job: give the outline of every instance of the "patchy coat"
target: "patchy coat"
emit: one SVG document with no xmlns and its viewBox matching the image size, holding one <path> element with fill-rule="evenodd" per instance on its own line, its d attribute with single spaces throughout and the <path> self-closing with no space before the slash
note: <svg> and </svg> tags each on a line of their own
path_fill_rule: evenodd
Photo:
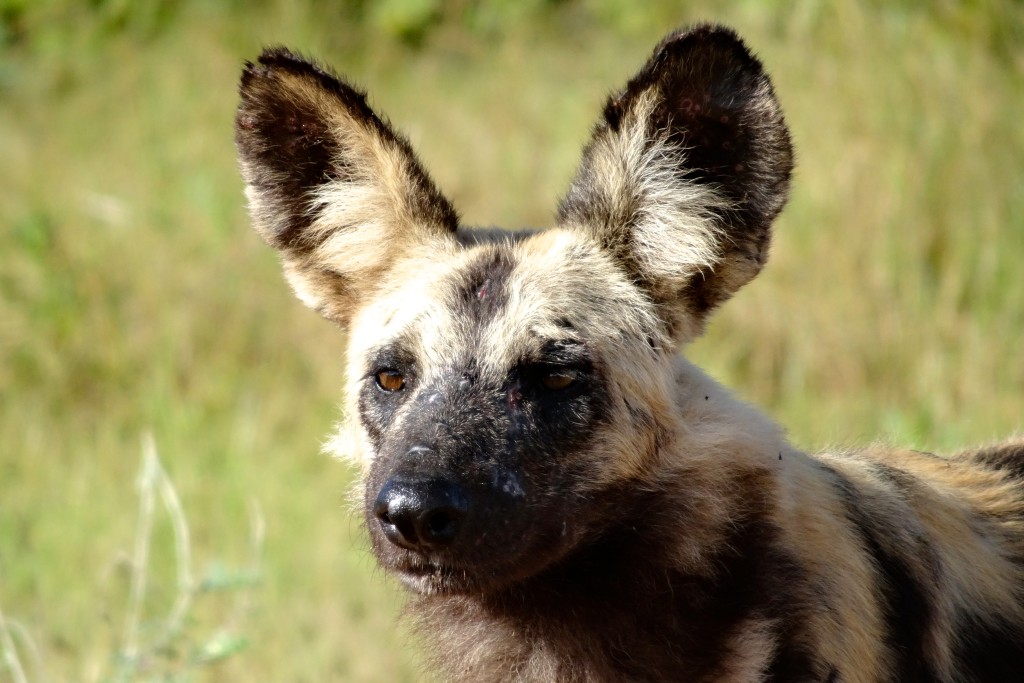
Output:
<svg viewBox="0 0 1024 683">
<path fill-rule="evenodd" d="M 786 201 L 792 163 L 789 135 L 769 78 L 737 36 L 725 27 L 701 26 L 669 35 L 625 88 L 608 100 L 551 230 L 514 232 L 468 230 L 418 162 L 408 142 L 368 106 L 363 94 L 326 69 L 283 49 L 269 49 L 243 72 L 236 138 L 255 228 L 281 256 L 287 278 L 302 301 L 348 330 L 348 420 L 332 444 L 362 467 L 366 523 L 377 560 L 413 592 L 409 612 L 421 628 L 428 654 L 447 679 L 461 681 L 994 682 L 1024 682 L 1024 439 L 946 458 L 916 452 L 880 449 L 811 455 L 796 451 L 768 418 L 738 401 L 677 353 L 700 332 L 709 313 L 757 274 L 766 259 L 772 222 Z"/>
</svg>

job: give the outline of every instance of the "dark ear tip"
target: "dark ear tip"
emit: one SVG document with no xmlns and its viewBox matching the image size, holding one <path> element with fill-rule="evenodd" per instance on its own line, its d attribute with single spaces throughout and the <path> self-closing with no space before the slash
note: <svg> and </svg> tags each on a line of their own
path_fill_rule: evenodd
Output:
<svg viewBox="0 0 1024 683">
<path fill-rule="evenodd" d="M 243 67 L 240 86 L 243 97 L 258 81 L 272 79 L 274 70 L 288 63 L 297 61 L 293 54 L 284 47 L 267 47 L 262 51 L 256 62 L 246 60 Z"/>
<path fill-rule="evenodd" d="M 712 51 L 725 57 L 735 59 L 747 69 L 760 73 L 764 70 L 760 62 L 756 59 L 739 35 L 731 28 L 720 24 L 704 23 L 675 31 L 664 38 L 655 50 L 656 58 L 663 58 L 684 56 L 694 50 L 699 50 L 705 52 Z"/>
<path fill-rule="evenodd" d="M 720 35 L 727 36 L 735 40 L 738 39 L 738 34 L 732 29 L 725 25 L 712 22 L 698 22 L 687 26 L 681 27 L 669 35 L 667 39 L 679 38 L 690 36 Z"/>
<path fill-rule="evenodd" d="M 276 89 L 276 82 L 280 83 L 283 76 L 291 76 L 314 82 L 317 86 L 338 97 L 350 107 L 356 107 L 365 114 L 368 110 L 365 103 L 365 92 L 348 83 L 330 68 L 283 46 L 271 46 L 264 48 L 256 63 L 245 61 L 240 84 L 240 91 L 244 102 L 251 94 L 258 95 L 264 84 L 271 90 Z"/>
<path fill-rule="evenodd" d="M 243 91 L 256 80 L 267 79 L 273 79 L 277 72 L 286 72 L 294 74 L 308 74 L 322 81 L 332 82 L 337 81 L 338 77 L 314 61 L 284 46 L 265 46 L 255 63 L 247 60 L 244 64 L 241 83 Z"/>
<path fill-rule="evenodd" d="M 701 23 L 679 29 L 671 33 L 662 40 L 661 46 L 683 41 L 713 41 L 725 44 L 734 44 L 746 47 L 736 31 L 725 25 L 710 23 Z"/>
<path fill-rule="evenodd" d="M 263 66 L 270 69 L 277 68 L 299 69 L 300 70 L 315 69 L 319 70 L 319 68 L 312 59 L 307 58 L 296 52 L 294 52 L 285 46 L 279 45 L 265 47 L 258 58 L 258 62 Z"/>
</svg>

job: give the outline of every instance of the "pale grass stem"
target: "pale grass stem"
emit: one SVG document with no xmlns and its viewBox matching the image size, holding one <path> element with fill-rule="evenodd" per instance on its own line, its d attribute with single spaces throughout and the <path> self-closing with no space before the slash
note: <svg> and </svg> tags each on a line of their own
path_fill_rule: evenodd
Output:
<svg viewBox="0 0 1024 683">
<path fill-rule="evenodd" d="M 175 601 L 160 633 L 154 641 L 154 647 L 160 647 L 170 642 L 179 631 L 193 599 L 195 585 L 191 570 L 191 552 L 189 529 L 179 498 L 173 485 L 162 468 L 152 433 L 146 433 L 143 438 L 143 462 L 138 484 L 140 499 L 139 518 L 131 566 L 131 586 L 124 630 L 122 652 L 124 666 L 118 678 L 122 680 L 127 673 L 138 667 L 141 649 L 139 632 L 144 598 L 146 593 L 150 547 L 156 498 L 160 498 L 171 522 L 174 537 L 177 572 L 177 589 Z"/>
<path fill-rule="evenodd" d="M 197 582 L 193 576 L 190 531 L 177 491 L 161 465 L 153 437 L 148 432 L 143 439 L 143 461 L 138 483 L 140 500 L 137 531 L 130 566 L 130 590 L 122 640 L 120 664 L 114 680 L 121 682 L 129 680 L 145 666 L 146 654 L 168 650 L 181 635 L 185 620 L 198 593 L 204 590 L 219 590 Z M 157 635 L 146 641 L 141 634 L 150 558 L 150 548 L 158 498 L 169 518 L 173 532 L 176 566 L 176 591 L 173 605 L 160 626 Z M 201 663 L 226 657 L 244 646 L 244 641 L 235 635 L 244 616 L 250 609 L 251 597 L 244 581 L 241 589 L 237 592 L 231 613 L 203 644 L 193 663 Z M 250 501 L 250 532 L 251 568 L 247 575 L 249 582 L 259 574 L 265 534 L 265 519 L 256 501 Z"/>
<path fill-rule="evenodd" d="M 119 683 L 128 683 L 146 668 L 147 655 L 171 648 L 180 636 L 196 595 L 204 590 L 222 590 L 224 585 L 205 586 L 196 582 L 192 570 L 191 538 L 183 507 L 174 486 L 161 465 L 153 436 L 148 433 L 143 436 L 143 459 L 138 483 L 140 496 L 138 523 L 130 568 L 130 590 L 116 671 L 110 680 Z M 238 589 L 230 613 L 205 641 L 190 665 L 196 665 L 224 658 L 244 647 L 244 640 L 236 635 L 244 617 L 251 609 L 251 596 L 247 590 L 259 575 L 265 538 L 265 519 L 257 501 L 249 503 L 250 533 L 250 569 L 228 585 L 227 589 Z M 144 606 L 148 585 L 150 550 L 158 498 L 169 518 L 173 532 L 176 564 L 176 590 L 174 602 L 155 637 L 147 639 L 141 636 Z M 9 671 L 12 683 L 48 683 L 42 658 L 34 641 L 20 624 L 7 618 L 0 609 L 0 652 L 3 668 Z M 28 677 L 20 653 L 27 652 L 31 655 L 33 678 Z M 180 681 L 176 674 L 171 674 L 167 681 Z"/>
<path fill-rule="evenodd" d="M 7 620 L 0 609 L 0 643 L 3 649 L 4 663 L 6 667 L 11 673 L 14 683 L 29 683 L 21 663 L 15 643 L 10 631 L 11 624 Z"/>
</svg>

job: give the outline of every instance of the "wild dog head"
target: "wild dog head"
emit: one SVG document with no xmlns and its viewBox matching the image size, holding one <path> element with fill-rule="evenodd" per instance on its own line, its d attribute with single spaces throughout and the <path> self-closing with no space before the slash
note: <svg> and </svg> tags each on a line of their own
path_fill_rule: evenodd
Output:
<svg viewBox="0 0 1024 683">
<path fill-rule="evenodd" d="M 368 106 L 364 95 L 328 70 L 283 49 L 269 49 L 243 72 L 236 138 L 253 221 L 262 238 L 280 253 L 286 276 L 301 300 L 348 331 L 348 391 L 345 454 L 362 465 L 367 524 L 376 556 L 410 586 L 425 593 L 491 591 L 541 573 L 624 519 L 642 524 L 642 495 L 668 442 L 682 437 L 674 389 L 677 346 L 699 334 L 710 312 L 758 273 L 766 259 L 772 222 L 785 202 L 792 162 L 788 133 L 768 76 L 734 33 L 720 27 L 702 26 L 669 35 L 624 89 L 609 98 L 551 229 L 513 233 L 465 230 L 402 136 Z"/>
</svg>

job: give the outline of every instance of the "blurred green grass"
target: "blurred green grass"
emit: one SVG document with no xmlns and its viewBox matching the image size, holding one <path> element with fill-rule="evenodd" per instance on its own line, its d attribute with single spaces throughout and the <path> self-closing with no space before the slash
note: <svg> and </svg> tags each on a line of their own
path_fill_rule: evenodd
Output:
<svg viewBox="0 0 1024 683">
<path fill-rule="evenodd" d="M 129 586 L 122 560 L 133 541 L 141 435 L 151 430 L 189 518 L 196 562 L 243 564 L 248 556 L 248 503 L 258 501 L 267 525 L 261 580 L 244 627 L 249 647 L 235 656 L 154 680 L 416 681 L 415 661 L 394 626 L 400 592 L 376 572 L 346 498 L 352 473 L 318 454 L 319 441 L 337 415 L 343 346 L 342 335 L 291 299 L 273 256 L 249 230 L 231 144 L 239 67 L 267 44 L 281 43 L 322 58 L 370 90 L 372 102 L 409 134 L 428 168 L 471 224 L 547 225 L 605 95 L 635 71 L 659 37 L 677 25 L 707 18 L 736 26 L 770 69 L 794 134 L 799 160 L 792 201 L 778 223 L 771 263 L 762 276 L 727 305 L 689 355 L 742 395 L 769 410 L 807 449 L 882 440 L 917 448 L 945 450 L 1006 435 L 1024 426 L 1024 128 L 1024 10 L 1015 0 L 827 3 L 770 1 L 617 3 L 609 0 L 268 2 L 0 0 L 0 607 L 35 636 L 53 681 L 106 681 L 115 660 Z M 174 582 L 170 530 L 155 528 L 154 581 Z M 203 603 L 187 625 L 197 633 L 214 627 L 220 605 Z M 174 600 L 170 589 L 151 598 L 154 614 Z"/>
</svg>

